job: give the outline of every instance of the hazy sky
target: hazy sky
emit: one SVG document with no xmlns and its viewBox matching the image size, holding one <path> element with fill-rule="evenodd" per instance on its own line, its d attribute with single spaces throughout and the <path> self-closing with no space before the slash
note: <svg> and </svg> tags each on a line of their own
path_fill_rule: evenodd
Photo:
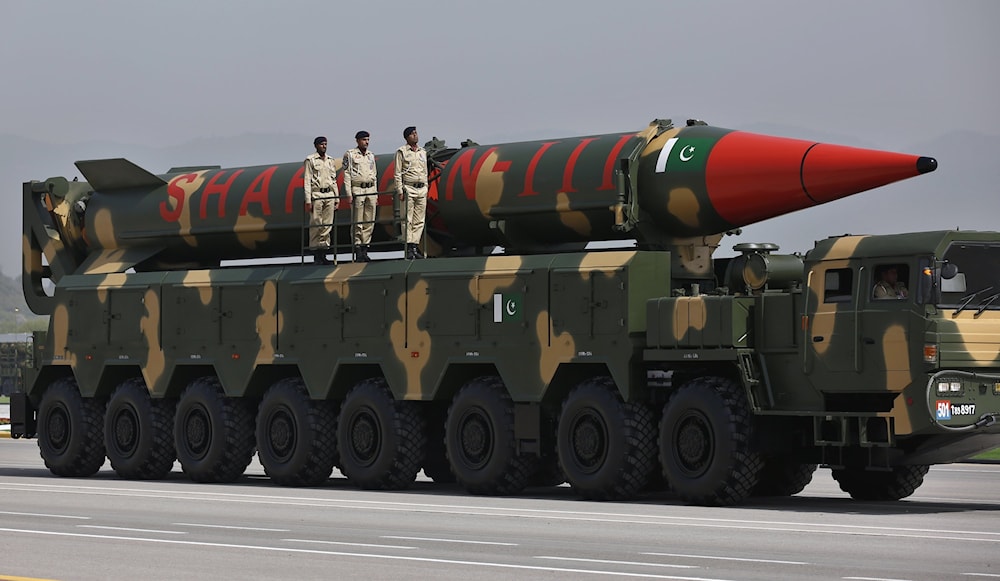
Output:
<svg viewBox="0 0 1000 581">
<path fill-rule="evenodd" d="M 364 1 L 58 0 L 44 2 L 4 0 L 0 9 L 0 64 L 5 88 L 0 95 L 0 132 L 59 142 L 98 140 L 174 144 L 198 138 L 248 133 L 343 134 L 347 145 L 356 128 L 365 127 L 394 149 L 400 127 L 411 124 L 452 141 L 478 135 L 593 133 L 638 129 L 655 117 L 698 117 L 725 127 L 774 122 L 844 133 L 877 144 L 915 141 L 928 126 L 942 124 L 1000 134 L 999 2 L 991 1 L 839 0 L 835 2 L 772 1 L 541 1 Z"/>
<path fill-rule="evenodd" d="M 833 142 L 897 151 L 957 129 L 1000 137 L 1000 1 L 904 0 L 629 1 L 625 0 L 379 1 L 56 0 L 42 1 L 0 0 L 0 133 L 58 145 L 118 142 L 129 158 L 128 144 L 174 145 L 206 138 L 278 133 L 303 136 L 302 148 L 270 161 L 293 161 L 309 153 L 312 135 L 328 135 L 334 152 L 351 147 L 355 130 L 369 129 L 376 153 L 397 148 L 404 125 L 418 125 L 422 139 L 439 136 L 452 145 L 469 136 L 481 143 L 637 130 L 656 117 L 699 118 L 730 129 L 772 124 L 841 137 Z M 61 165 L 45 175 L 24 175 L 3 186 L 9 197 L 20 191 L 19 182 L 65 171 Z M 944 152 L 906 151 L 941 157 Z"/>
</svg>

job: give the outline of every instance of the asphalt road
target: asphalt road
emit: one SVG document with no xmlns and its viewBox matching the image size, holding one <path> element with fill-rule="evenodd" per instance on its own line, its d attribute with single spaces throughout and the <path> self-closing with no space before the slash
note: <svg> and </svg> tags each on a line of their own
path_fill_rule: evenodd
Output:
<svg viewBox="0 0 1000 581">
<path fill-rule="evenodd" d="M 453 579 L 457 580 L 631 578 L 694 580 L 782 580 L 819 579 L 940 581 L 1000 578 L 1000 465 L 960 464 L 932 468 L 924 485 L 908 500 L 891 503 L 853 501 L 840 491 L 826 470 L 821 469 L 803 493 L 791 498 L 757 499 L 737 508 L 688 507 L 662 492 L 628 503 L 577 501 L 567 487 L 531 489 L 514 498 L 473 497 L 454 487 L 438 487 L 422 478 L 406 492 L 369 492 L 355 489 L 336 473 L 325 487 L 304 489 L 272 487 L 255 461 L 242 481 L 224 486 L 190 483 L 177 468 L 165 481 L 141 482 L 119 480 L 107 464 L 94 478 L 78 479 L 52 477 L 44 468 L 34 440 L 0 440 L 0 580 L 10 577 L 76 580 L 101 579 Z"/>
</svg>

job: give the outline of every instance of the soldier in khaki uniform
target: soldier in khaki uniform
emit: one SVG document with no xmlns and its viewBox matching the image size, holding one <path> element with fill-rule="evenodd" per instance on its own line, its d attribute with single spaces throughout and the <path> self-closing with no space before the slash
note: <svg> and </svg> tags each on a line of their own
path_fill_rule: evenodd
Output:
<svg viewBox="0 0 1000 581">
<path fill-rule="evenodd" d="M 418 135 L 415 127 L 411 126 L 404 129 L 403 134 L 406 144 L 398 149 L 395 154 L 394 165 L 395 187 L 399 201 L 406 208 L 406 235 L 406 259 L 425 258 L 419 248 L 424 226 L 428 186 L 427 182 L 428 170 L 426 150 L 418 145 Z"/>
<path fill-rule="evenodd" d="M 314 252 L 314 262 L 320 264 L 333 264 L 326 256 L 330 243 L 330 236 L 338 194 L 336 180 L 336 168 L 334 159 L 326 155 L 327 147 L 327 138 L 321 136 L 314 139 L 315 152 L 307 157 L 304 162 L 304 185 L 305 211 L 310 214 L 310 239 L 309 246 Z"/>
<path fill-rule="evenodd" d="M 370 135 L 367 131 L 358 131 L 355 136 L 357 147 L 348 150 L 343 156 L 344 186 L 349 201 L 353 198 L 353 233 L 357 262 L 370 262 L 368 254 L 377 208 L 377 172 L 375 156 L 369 149 Z"/>
<path fill-rule="evenodd" d="M 873 291 L 873 295 L 875 299 L 903 299 L 908 297 L 908 291 L 904 283 L 898 280 L 898 267 L 894 265 L 889 265 L 881 269 L 880 275 L 880 279 L 875 285 Z"/>
</svg>

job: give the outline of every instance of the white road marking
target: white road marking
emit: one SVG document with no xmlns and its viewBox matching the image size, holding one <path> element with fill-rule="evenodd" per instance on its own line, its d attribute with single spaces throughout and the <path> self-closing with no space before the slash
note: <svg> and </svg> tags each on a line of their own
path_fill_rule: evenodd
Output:
<svg viewBox="0 0 1000 581">
<path fill-rule="evenodd" d="M 78 528 L 86 528 L 121 531 L 134 532 L 141 532 L 159 534 L 172 534 L 183 535 L 188 533 L 181 531 L 169 531 L 163 530 L 143 529 L 120 527 L 93 525 L 77 525 Z"/>
<path fill-rule="evenodd" d="M 627 561 L 592 559 L 553 556 L 535 556 L 535 558 L 542 559 L 567 561 L 610 564 L 629 565 L 655 567 L 691 569 L 700 567 L 689 565 L 681 565 L 660 563 Z"/>
<path fill-rule="evenodd" d="M 623 577 L 665 579 L 677 581 L 730 581 L 725 579 L 715 578 L 685 577 L 662 575 L 579 569 L 536 566 L 482 561 L 470 561 L 390 555 L 327 551 L 284 547 L 214 543 L 180 540 L 114 536 L 4 528 L 0 528 L 0 532 L 10 533 L 89 538 L 112 541 L 125 541 L 236 549 L 240 550 L 269 551 L 284 553 L 297 553 L 362 558 L 434 563 L 509 569 L 568 573 Z"/>
<path fill-rule="evenodd" d="M 255 531 L 268 532 L 290 532 L 290 529 L 277 529 L 267 528 L 249 527 L 233 526 L 209 524 L 187 523 L 171 523 L 174 525 L 179 526 L 226 529 Z"/>
<path fill-rule="evenodd" d="M 378 544 L 354 543 L 333 541 L 305 539 L 293 539 L 288 538 L 280 540 L 290 542 L 323 544 L 343 546 L 368 547 L 375 548 L 386 548 L 397 549 L 416 550 L 418 547 L 392 545 Z"/>
<path fill-rule="evenodd" d="M 964 573 L 961 575 L 970 576 L 981 577 L 1000 578 L 1000 574 L 977 573 Z"/>
<path fill-rule="evenodd" d="M 480 541 L 451 539 L 429 538 L 406 536 L 381 536 L 380 538 L 390 539 L 426 541 L 450 543 L 461 543 L 487 545 L 510 546 L 517 546 L 519 545 L 516 543 Z"/>
<path fill-rule="evenodd" d="M 847 580 L 862 581 L 910 581 L 912 580 L 906 579 L 883 578 L 863 577 L 844 577 L 843 579 Z"/>
<path fill-rule="evenodd" d="M 71 519 L 86 520 L 90 520 L 91 517 L 80 516 L 62 515 L 53 514 L 33 513 L 12 512 L 6 511 L 0 511 L 1 514 L 20 516 L 30 516 L 35 517 L 56 518 Z"/>
<path fill-rule="evenodd" d="M 652 552 L 644 552 L 643 555 L 657 556 L 676 557 L 702 559 L 737 561 L 741 561 L 761 563 L 781 564 L 800 565 L 808 565 L 811 563 L 791 561 L 758 559 L 714 556 L 683 554 L 676 554 Z"/>
<path fill-rule="evenodd" d="M 0 485 L 0 489 L 33 490 L 58 494 L 82 494 L 191 501 L 221 502 L 326 508 L 347 508 L 416 513 L 437 513 L 470 516 L 514 517 L 524 519 L 556 519 L 568 522 L 586 522 L 666 526 L 682 526 L 739 530 L 743 529 L 776 532 L 869 536 L 893 538 L 915 538 L 972 542 L 1000 543 L 1000 532 L 905 528 L 784 521 L 761 521 L 663 515 L 650 516 L 634 514 L 496 507 L 341 499 L 331 499 L 209 492 L 168 493 L 156 490 L 5 483 Z"/>
</svg>

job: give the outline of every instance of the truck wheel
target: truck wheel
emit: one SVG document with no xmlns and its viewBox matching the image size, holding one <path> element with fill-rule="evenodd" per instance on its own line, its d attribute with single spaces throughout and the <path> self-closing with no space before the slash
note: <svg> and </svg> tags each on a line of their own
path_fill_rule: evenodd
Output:
<svg viewBox="0 0 1000 581">
<path fill-rule="evenodd" d="M 832 474 L 833 478 L 839 483 L 841 490 L 848 493 L 854 500 L 888 501 L 894 501 L 910 496 L 923 482 L 924 477 L 929 471 L 929 465 L 897 466 L 889 471 L 871 471 L 860 468 L 833 469 Z"/>
<path fill-rule="evenodd" d="M 112 467 L 122 479 L 162 479 L 170 473 L 176 457 L 172 432 L 174 406 L 172 400 L 152 399 L 142 378 L 132 378 L 121 383 L 114 391 L 108 403 L 104 421 L 105 448 Z"/>
<path fill-rule="evenodd" d="M 532 459 L 517 452 L 517 441 L 514 435 L 514 405 L 499 377 L 490 376 L 475 379 L 466 384 L 455 397 L 448 413 L 445 442 L 447 454 L 452 470 L 459 484 L 472 494 L 495 495 L 513 494 L 523 490 L 533 469 Z"/>
<path fill-rule="evenodd" d="M 252 459 L 254 451 L 254 420 L 252 407 L 243 399 L 225 397 L 217 377 L 204 377 L 195 380 L 184 391 L 177 405 L 174 424 L 174 437 L 177 456 L 185 473 L 195 482 L 232 482 L 241 476 Z"/>
<path fill-rule="evenodd" d="M 585 498 L 599 500 L 623 500 L 634 496 L 644 487 L 650 476 L 656 458 L 656 429 L 651 410 L 641 403 L 623 403 L 616 390 L 614 382 L 608 376 L 589 380 L 574 388 L 567 398 L 562 410 L 557 431 L 557 447 L 560 465 L 567 480 L 577 494 Z"/>
<path fill-rule="evenodd" d="M 755 496 L 776 496 L 785 497 L 794 495 L 800 492 L 811 482 L 813 475 L 818 468 L 818 464 L 804 464 L 775 457 L 766 457 L 763 462 L 763 466 L 759 473 L 759 479 L 751 494 Z"/>
<path fill-rule="evenodd" d="M 423 463 L 426 452 L 426 430 L 424 422 L 413 402 L 395 400 L 384 379 L 375 378 L 360 382 L 348 393 L 340 412 L 337 430 L 337 438 L 342 472 L 356 485 L 365 489 L 402 489 L 411 485 Z"/>
<path fill-rule="evenodd" d="M 718 377 L 694 379 L 680 388 L 666 403 L 660 425 L 660 460 L 665 478 L 676 495 L 686 503 L 711 506 L 736 504 L 747 498 L 757 483 L 762 461 L 759 454 L 751 450 L 753 428 L 745 395 L 742 389 L 730 379 Z"/>
<path fill-rule="evenodd" d="M 278 381 L 267 390 L 259 406 L 256 422 L 256 437 L 258 458 L 266 473 L 275 483 L 285 486 L 314 486 L 324 483 L 331 475 L 336 459 L 336 415 L 333 405 L 327 401 L 315 401 L 310 398 L 303 381 L 298 378 L 289 378 Z"/>
<path fill-rule="evenodd" d="M 47 468 L 55 475 L 73 477 L 90 476 L 100 470 L 105 460 L 103 429 L 104 402 L 91 398 L 84 398 L 80 395 L 76 380 L 72 378 L 63 378 L 54 382 L 44 393 L 38 413 L 38 443 L 41 455 Z"/>
</svg>

